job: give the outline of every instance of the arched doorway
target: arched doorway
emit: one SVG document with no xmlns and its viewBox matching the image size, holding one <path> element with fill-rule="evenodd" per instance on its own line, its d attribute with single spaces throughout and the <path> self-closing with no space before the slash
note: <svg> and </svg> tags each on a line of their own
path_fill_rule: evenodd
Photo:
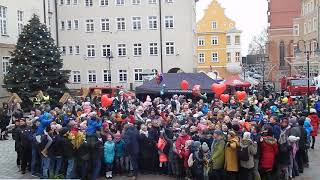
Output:
<svg viewBox="0 0 320 180">
<path fill-rule="evenodd" d="M 173 68 L 169 70 L 168 73 L 181 73 L 184 71 L 179 68 Z"/>
</svg>

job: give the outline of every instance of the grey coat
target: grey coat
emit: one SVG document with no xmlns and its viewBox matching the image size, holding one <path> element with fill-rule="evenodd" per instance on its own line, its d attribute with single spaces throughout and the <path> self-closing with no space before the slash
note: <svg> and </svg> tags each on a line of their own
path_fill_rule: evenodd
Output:
<svg viewBox="0 0 320 180">
<path fill-rule="evenodd" d="M 240 161 L 240 166 L 247 169 L 251 169 L 254 168 L 254 156 L 257 152 L 257 143 L 252 141 L 253 140 L 241 140 L 240 145 L 240 147 L 244 148 L 248 147 L 249 159 L 248 161 Z"/>
</svg>

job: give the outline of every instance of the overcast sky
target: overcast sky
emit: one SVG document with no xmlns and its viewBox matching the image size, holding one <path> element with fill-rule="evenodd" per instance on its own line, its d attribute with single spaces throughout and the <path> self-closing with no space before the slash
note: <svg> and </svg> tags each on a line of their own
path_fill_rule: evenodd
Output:
<svg viewBox="0 0 320 180">
<path fill-rule="evenodd" d="M 243 56 L 247 55 L 248 50 L 248 46 L 253 36 L 254 36 L 262 32 L 267 26 L 267 0 L 216 0 L 225 8 L 225 12 L 227 16 L 236 22 L 236 26 L 238 29 L 243 31 L 242 36 L 242 54 Z M 197 20 L 199 20 L 204 16 L 204 11 L 208 6 L 212 0 L 199 0 L 197 3 Z"/>
</svg>

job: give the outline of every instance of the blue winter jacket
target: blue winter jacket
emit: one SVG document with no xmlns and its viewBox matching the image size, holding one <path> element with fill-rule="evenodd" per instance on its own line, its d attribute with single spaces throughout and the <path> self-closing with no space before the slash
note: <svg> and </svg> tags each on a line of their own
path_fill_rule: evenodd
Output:
<svg viewBox="0 0 320 180">
<path fill-rule="evenodd" d="M 125 151 L 124 147 L 125 149 L 125 144 L 124 140 L 119 140 L 121 141 L 115 142 L 115 157 L 123 157 L 125 154 L 124 149 Z"/>
<path fill-rule="evenodd" d="M 52 121 L 53 121 L 53 117 L 49 113 L 45 112 L 44 114 L 40 115 L 38 120 L 40 123 L 39 127 L 36 130 L 36 135 L 40 135 L 44 134 L 44 130 L 45 130 L 47 126 L 49 126 Z"/>
<path fill-rule="evenodd" d="M 104 145 L 104 162 L 107 163 L 113 163 L 115 155 L 115 143 L 112 141 L 106 141 Z"/>
<path fill-rule="evenodd" d="M 86 132 L 87 135 L 91 136 L 95 134 L 96 130 L 102 127 L 102 123 L 101 120 L 95 118 L 95 117 L 90 119 L 89 118 L 87 125 L 88 123 L 87 127 L 88 125 Z"/>
</svg>

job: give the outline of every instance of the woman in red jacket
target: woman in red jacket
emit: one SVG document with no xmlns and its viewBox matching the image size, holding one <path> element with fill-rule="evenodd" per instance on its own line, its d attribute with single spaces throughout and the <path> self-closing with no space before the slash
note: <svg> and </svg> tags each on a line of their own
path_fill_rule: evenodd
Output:
<svg viewBox="0 0 320 180">
<path fill-rule="evenodd" d="M 260 161 L 261 175 L 261 179 L 273 180 L 272 179 L 271 173 L 275 162 L 275 158 L 278 152 L 278 148 L 277 141 L 274 137 L 273 139 L 272 127 L 268 125 L 267 125 L 262 133 L 262 136 L 260 140 L 261 154 Z"/>
<path fill-rule="evenodd" d="M 319 122 L 319 118 L 317 114 L 317 111 L 315 109 L 311 108 L 310 111 L 310 113 L 308 117 L 311 119 L 311 124 L 313 128 L 313 131 L 311 133 L 312 140 L 312 144 L 311 148 L 314 149 L 314 146 L 317 134 L 318 134 Z"/>
<path fill-rule="evenodd" d="M 184 128 L 183 127 L 179 136 L 176 141 L 176 148 L 177 154 L 180 158 L 179 167 L 179 169 L 184 169 L 185 165 L 187 162 L 189 154 L 190 153 L 188 147 L 186 147 L 186 142 L 189 140 L 191 140 L 191 136 L 189 135 L 188 134 L 187 129 Z M 177 175 L 180 176 L 181 176 L 181 174 Z"/>
</svg>

